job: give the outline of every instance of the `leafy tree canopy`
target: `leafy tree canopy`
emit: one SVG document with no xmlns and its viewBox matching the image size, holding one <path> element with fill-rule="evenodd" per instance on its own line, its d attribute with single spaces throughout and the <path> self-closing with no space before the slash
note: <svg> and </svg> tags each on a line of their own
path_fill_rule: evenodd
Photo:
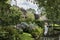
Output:
<svg viewBox="0 0 60 40">
<path fill-rule="evenodd" d="M 40 7 L 44 7 L 46 10 L 47 18 L 51 20 L 52 21 L 59 21 L 60 19 L 60 0 L 35 0 L 38 2 L 39 6 Z"/>
</svg>

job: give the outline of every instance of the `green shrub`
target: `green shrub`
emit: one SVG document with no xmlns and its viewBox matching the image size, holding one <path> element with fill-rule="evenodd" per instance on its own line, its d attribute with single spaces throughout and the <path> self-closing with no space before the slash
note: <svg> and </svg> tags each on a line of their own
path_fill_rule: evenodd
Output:
<svg viewBox="0 0 60 40">
<path fill-rule="evenodd" d="M 21 40 L 34 40 L 34 38 L 32 38 L 32 35 L 27 33 L 24 33 L 20 35 Z"/>
</svg>

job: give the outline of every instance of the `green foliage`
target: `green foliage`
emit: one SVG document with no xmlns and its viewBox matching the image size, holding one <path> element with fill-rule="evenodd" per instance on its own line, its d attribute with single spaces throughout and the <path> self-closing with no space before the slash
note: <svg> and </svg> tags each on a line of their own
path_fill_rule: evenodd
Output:
<svg viewBox="0 0 60 40">
<path fill-rule="evenodd" d="M 52 21 L 52 22 L 55 21 L 59 21 L 60 19 L 60 10 L 59 12 L 60 8 L 60 0 L 35 0 L 38 1 L 39 7 L 43 7 L 47 10 L 45 10 L 47 15 L 46 15 L 48 19 Z"/>
<path fill-rule="evenodd" d="M 22 33 L 21 35 L 21 32 L 13 27 L 11 26 L 5 27 L 1 27 L 0 25 L 0 40 L 34 40 L 34 38 L 32 38 L 32 35 L 28 33 Z"/>
<path fill-rule="evenodd" d="M 33 13 L 27 13 L 27 16 L 26 21 L 29 22 L 33 22 L 35 20 L 34 15 Z"/>
<path fill-rule="evenodd" d="M 27 25 L 26 24 L 28 23 L 23 22 L 20 26 L 16 26 L 21 28 L 18 28 L 24 30 L 22 31 L 30 34 L 34 37 L 32 38 L 39 38 L 40 35 L 41 37 L 43 33 L 43 29 L 37 25 L 33 23 L 31 23 Z"/>
<path fill-rule="evenodd" d="M 0 19 L 4 21 L 2 22 L 4 26 L 5 25 L 12 24 L 16 24 L 21 21 L 19 21 L 20 18 L 21 12 L 22 14 L 21 9 L 20 11 L 18 7 L 17 9 L 14 5 L 13 7 L 8 8 L 10 9 L 5 9 L 5 8 L 4 6 L 2 11 L 1 9 L 0 15 Z M 9 5 L 8 4 L 8 6 L 9 6 Z"/>
<path fill-rule="evenodd" d="M 36 24 L 41 27 L 44 27 L 44 21 L 36 20 L 38 21 L 35 21 Z"/>
<path fill-rule="evenodd" d="M 0 33 L 0 40 L 13 40 L 18 38 L 20 40 L 19 34 L 18 30 L 12 27 L 1 27 L 0 25 L 0 30 L 1 28 Z"/>
<path fill-rule="evenodd" d="M 0 0 L 0 2 L 6 3 L 5 2 L 9 0 Z"/>
<path fill-rule="evenodd" d="M 31 9 L 27 9 L 28 14 L 29 13 L 33 13 L 34 15 L 35 11 L 36 10 L 29 8 Z"/>
<path fill-rule="evenodd" d="M 34 40 L 34 38 L 32 38 L 32 35 L 27 33 L 24 33 L 20 35 L 21 39 L 22 40 Z"/>
<path fill-rule="evenodd" d="M 35 29 L 36 30 L 32 30 L 31 33 L 34 38 L 36 39 L 40 38 L 38 37 L 43 35 L 43 29 L 38 27 L 37 25 Z"/>
<path fill-rule="evenodd" d="M 23 15 L 23 12 L 20 17 L 21 18 L 20 21 L 23 22 L 28 22 L 26 23 L 33 22 L 35 19 L 34 14 L 29 12 L 28 13 L 27 11 L 26 16 L 27 18 L 24 17 L 25 15 Z"/>
<path fill-rule="evenodd" d="M 24 16 L 24 11 L 20 11 L 22 10 L 20 8 L 16 6 L 12 6 L 6 3 L 8 1 L 6 0 L 2 1 L 4 0 L 0 0 L 0 25 L 2 25 L 0 28 L 0 40 L 35 40 L 33 39 L 36 38 L 37 38 L 42 35 L 43 31 L 43 29 L 39 27 L 38 28 L 38 24 L 37 27 L 34 23 L 35 26 L 29 24 L 25 29 L 18 29 L 15 27 L 10 25 L 15 25 L 23 22 L 30 23 L 31 23 L 31 24 L 35 22 L 34 20 L 35 20 L 34 16 L 33 12 L 34 14 L 34 10 L 30 12 L 28 11 L 30 10 L 27 11 L 26 16 L 28 18 L 24 18 L 25 14 Z M 24 27 L 26 26 L 24 25 L 23 25 Z M 25 32 L 26 29 L 26 34 Z M 31 37 L 35 37 L 34 38 L 33 38 Z M 32 29 L 32 30 L 31 31 L 31 29 Z"/>
</svg>

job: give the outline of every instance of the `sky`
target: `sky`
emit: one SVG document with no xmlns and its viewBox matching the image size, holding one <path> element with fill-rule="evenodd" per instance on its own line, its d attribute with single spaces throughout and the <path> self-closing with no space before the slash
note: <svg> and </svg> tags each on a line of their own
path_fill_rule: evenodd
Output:
<svg viewBox="0 0 60 40">
<path fill-rule="evenodd" d="M 35 10 L 36 11 L 36 15 L 37 14 L 41 13 L 41 10 L 37 10 L 39 9 L 37 5 L 38 4 L 34 4 L 29 1 L 23 0 L 17 0 L 17 6 L 21 8 L 24 8 L 26 10 L 30 8 Z M 14 0 L 11 1 L 11 6 L 15 5 L 16 4 Z M 33 1 L 35 0 L 31 0 Z"/>
</svg>

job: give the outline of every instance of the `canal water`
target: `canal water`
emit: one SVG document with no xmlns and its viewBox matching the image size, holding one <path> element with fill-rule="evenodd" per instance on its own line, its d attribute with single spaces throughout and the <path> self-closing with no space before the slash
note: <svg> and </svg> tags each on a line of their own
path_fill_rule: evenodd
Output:
<svg viewBox="0 0 60 40">
<path fill-rule="evenodd" d="M 60 36 L 58 37 L 40 37 L 39 40 L 60 40 Z"/>
</svg>

